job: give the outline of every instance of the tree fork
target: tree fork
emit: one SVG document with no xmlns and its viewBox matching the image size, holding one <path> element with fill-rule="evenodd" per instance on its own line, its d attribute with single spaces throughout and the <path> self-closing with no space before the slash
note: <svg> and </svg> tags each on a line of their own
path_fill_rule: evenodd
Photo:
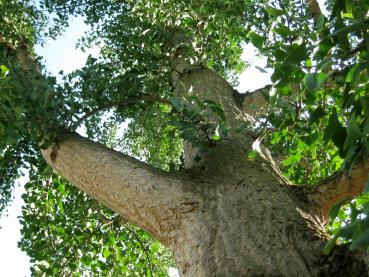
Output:
<svg viewBox="0 0 369 277">
<path fill-rule="evenodd" d="M 171 233 L 180 222 L 183 216 L 193 209 L 197 208 L 198 202 L 197 198 L 188 187 L 192 186 L 190 182 L 186 182 L 176 174 L 172 174 L 155 169 L 139 161 L 82 137 L 75 133 L 68 133 L 54 146 L 42 151 L 43 155 L 49 164 L 71 183 L 87 193 L 93 198 L 120 214 L 124 218 L 146 230 L 165 244 L 171 241 Z"/>
<path fill-rule="evenodd" d="M 47 162 L 67 180 L 131 222 L 146 230 L 173 250 L 181 276 L 352 276 L 352 272 L 358 276 L 367 275 L 368 271 L 361 255 L 341 249 L 335 250 L 327 257 L 323 256 L 322 251 L 325 240 L 316 236 L 315 226 L 309 226 L 301 212 L 308 211 L 309 205 L 301 201 L 286 183 L 282 182 L 267 155 L 248 161 L 246 154 L 251 148 L 252 136 L 243 137 L 233 134 L 231 138 L 217 144 L 215 153 L 203 160 L 203 166 L 192 168 L 191 163 L 187 166 L 189 170 L 185 173 L 172 174 L 156 170 L 143 163 L 84 138 L 71 132 L 60 139 L 55 146 L 42 151 Z M 237 116 L 238 110 L 232 96 L 233 88 L 223 79 L 213 71 L 208 69 L 202 69 L 186 75 L 179 81 L 184 92 L 192 86 L 197 95 L 204 95 L 210 90 L 213 100 L 223 105 L 227 117 L 234 128 L 243 121 Z M 193 153 L 188 153 L 188 159 L 193 158 Z"/>
<path fill-rule="evenodd" d="M 317 236 L 315 228 L 301 212 L 307 212 L 309 207 L 306 203 L 301 201 L 288 184 L 282 182 L 267 157 L 248 160 L 245 155 L 250 149 L 251 138 L 242 138 L 235 135 L 215 145 L 215 151 L 204 160 L 202 166 L 189 167 L 185 172 L 174 174 L 167 173 L 153 169 L 145 164 L 75 134 L 70 134 L 60 140 L 56 148 L 46 149 L 43 153 L 49 164 L 70 182 L 96 199 L 147 231 L 167 245 L 173 251 L 181 276 L 338 276 L 347 276 L 350 269 L 362 276 L 368 273 L 362 257 L 342 249 L 333 251 L 327 258 L 321 253 L 326 239 Z M 195 92 L 201 93 L 205 87 L 219 86 L 213 96 L 225 106 L 226 114 L 231 117 L 233 111 L 232 88 L 213 71 L 205 69 L 194 72 L 182 80 L 183 87 L 192 86 Z M 237 119 L 233 119 L 232 124 L 237 124 Z M 192 153 L 187 153 L 190 159 Z"/>
<path fill-rule="evenodd" d="M 364 265 L 354 252 L 348 252 L 342 248 L 335 250 L 328 258 L 321 255 L 324 241 L 314 236 L 315 231 L 308 227 L 305 220 L 295 207 L 305 208 L 285 184 L 279 184 L 269 167 L 259 160 L 249 163 L 242 179 L 237 176 L 198 176 L 187 173 L 180 177 L 153 169 L 145 164 L 75 134 L 68 134 L 57 145 L 42 152 L 50 165 L 69 181 L 99 201 L 117 212 L 130 221 L 147 230 L 154 236 L 170 247 L 174 254 L 182 276 L 252 276 L 259 274 L 266 276 L 295 276 L 299 274 L 303 276 L 335 276 L 322 274 L 337 274 L 343 270 L 337 264 L 344 264 L 345 270 L 354 269 L 362 274 L 366 270 Z"/>
</svg>

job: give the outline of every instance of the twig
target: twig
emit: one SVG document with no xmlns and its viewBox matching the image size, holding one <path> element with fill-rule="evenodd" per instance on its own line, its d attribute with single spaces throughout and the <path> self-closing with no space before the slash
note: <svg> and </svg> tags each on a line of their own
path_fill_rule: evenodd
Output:
<svg viewBox="0 0 369 277">
<path fill-rule="evenodd" d="M 156 96 L 143 95 L 143 96 L 132 98 L 117 102 L 113 102 L 105 104 L 94 109 L 89 112 L 88 112 L 76 121 L 70 128 L 72 131 L 76 130 L 79 125 L 88 118 L 104 110 L 115 107 L 123 107 L 140 102 L 140 101 L 155 102 L 164 104 L 169 105 L 171 104 L 169 100 Z"/>
<path fill-rule="evenodd" d="M 140 244 L 141 248 L 144 250 L 148 263 L 148 268 L 150 272 L 152 277 L 154 277 L 153 270 L 152 262 L 150 256 L 150 254 L 148 250 L 145 246 L 141 239 L 138 236 L 135 232 L 126 225 L 124 227 L 131 233 Z"/>
</svg>

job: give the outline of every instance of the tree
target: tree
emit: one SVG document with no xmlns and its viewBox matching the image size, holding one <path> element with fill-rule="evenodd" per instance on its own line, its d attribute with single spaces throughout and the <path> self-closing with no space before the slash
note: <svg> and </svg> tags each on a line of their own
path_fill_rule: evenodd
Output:
<svg viewBox="0 0 369 277">
<path fill-rule="evenodd" d="M 182 276 L 356 276 L 368 274 L 367 254 L 358 248 L 369 247 L 369 197 L 365 195 L 368 170 L 368 72 L 369 38 L 368 4 L 365 0 L 327 1 L 327 15 L 323 15 L 317 1 L 246 1 L 242 0 L 200 1 L 149 0 L 131 1 L 45 1 L 32 5 L 32 1 L 0 1 L 3 24 L 1 31 L 1 103 L 0 144 L 1 150 L 2 209 L 9 202 L 13 179 L 20 175 L 19 168 L 28 166 L 31 175 L 23 218 L 23 239 L 20 245 L 39 263 L 39 269 L 51 275 L 71 274 L 77 269 L 104 275 L 127 274 L 127 267 L 140 269 L 140 262 L 128 266 L 122 251 L 129 251 L 122 243 L 129 232 L 139 244 L 143 239 L 124 222 L 130 222 L 147 231 L 170 249 Z M 74 15 L 83 16 L 92 29 L 81 41 L 80 48 L 100 44 L 100 59 L 89 58 L 84 68 L 64 77 L 59 83 L 43 72 L 32 51 L 33 44 L 44 37 L 57 35 Z M 251 42 L 268 60 L 268 67 L 273 69 L 272 85 L 248 94 L 239 94 L 232 86 L 245 65 L 241 62 L 242 44 Z M 155 275 L 148 250 L 141 246 L 150 266 L 138 274 Z M 70 183 L 117 214 L 103 208 L 65 183 Z M 121 124 L 128 120 L 131 127 L 121 136 Z M 74 132 L 79 126 L 84 126 L 87 139 Z M 140 260 L 140 255 L 132 252 L 133 260 Z M 67 232 L 73 239 L 63 241 Z M 330 217 L 331 226 L 324 228 Z M 168 263 L 161 270 L 165 273 Z"/>
</svg>

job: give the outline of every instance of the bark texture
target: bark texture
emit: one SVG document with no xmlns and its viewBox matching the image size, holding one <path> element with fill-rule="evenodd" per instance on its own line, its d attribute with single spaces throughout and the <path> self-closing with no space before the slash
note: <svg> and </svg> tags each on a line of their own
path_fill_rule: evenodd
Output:
<svg viewBox="0 0 369 277">
<path fill-rule="evenodd" d="M 362 255 L 342 249 L 337 249 L 328 257 L 323 256 L 322 251 L 326 238 L 321 235 L 321 228 L 309 214 L 309 202 L 303 200 L 281 177 L 266 149 L 260 148 L 260 157 L 249 161 L 246 157 L 255 138 L 250 130 L 240 134 L 231 131 L 230 136 L 210 148 L 211 151 L 201 151 L 202 158 L 198 163 L 192 160 L 201 150 L 194 149 L 188 144 L 185 152 L 186 170 L 177 174 L 169 174 L 155 170 L 140 162 L 73 134 L 68 135 L 53 149 L 44 150 L 43 154 L 51 166 L 58 171 L 68 180 L 130 221 L 145 229 L 171 248 L 182 276 L 367 276 L 367 269 Z M 200 96 L 206 94 L 207 98 L 223 104 L 230 126 L 235 127 L 250 117 L 238 109 L 232 97 L 233 90 L 230 85 L 213 71 L 206 69 L 200 69 L 182 74 L 177 94 L 185 94 L 189 87 Z"/>
<path fill-rule="evenodd" d="M 361 194 L 368 179 L 369 165 L 369 157 L 358 164 L 354 166 L 350 173 L 347 172 L 334 175 L 329 178 L 317 186 L 308 189 L 305 193 L 306 198 L 309 203 L 311 212 L 320 218 L 325 223 L 328 219 L 328 214 L 330 209 L 338 202 L 346 200 L 349 201 Z"/>
<path fill-rule="evenodd" d="M 234 90 L 228 83 L 213 71 L 197 66 L 188 66 L 180 58 L 172 64 L 176 68 L 173 81 L 177 95 L 184 95 L 191 89 L 197 96 L 215 101 L 222 104 L 231 129 L 229 137 L 214 145 L 207 151 L 202 151 L 187 144 L 185 150 L 186 171 L 174 174 L 158 171 L 136 160 L 72 133 L 63 136 L 56 146 L 43 151 L 43 155 L 49 164 L 70 182 L 126 219 L 151 233 L 173 251 L 181 276 L 368 276 L 367 261 L 362 253 L 348 251 L 342 247 L 335 249 L 329 257 L 323 256 L 322 250 L 325 240 L 318 222 L 314 220 L 315 214 L 309 215 L 314 205 L 322 214 L 341 197 L 357 193 L 369 166 L 356 171 L 351 179 L 344 177 L 327 182 L 317 188 L 317 193 L 302 197 L 284 181 L 267 150 L 260 146 L 260 157 L 249 161 L 246 156 L 256 138 L 250 130 L 239 134 L 233 131 L 241 124 L 252 123 L 251 111 L 234 101 Z M 38 67 L 22 47 L 14 50 L 22 64 Z M 194 156 L 201 154 L 201 160 L 194 162 Z M 314 8 L 315 1 L 308 1 L 309 7 Z M 0 43 L 6 41 L 0 35 Z"/>
<path fill-rule="evenodd" d="M 156 170 L 139 161 L 84 138 L 74 133 L 65 135 L 57 146 L 43 151 L 43 155 L 49 164 L 70 182 L 92 197 L 118 213 L 123 217 L 149 232 L 164 243 L 168 243 L 170 234 L 180 217 L 193 209 L 194 196 L 189 187 L 192 182 L 185 182 L 183 177 L 179 179 L 176 175 Z"/>
</svg>

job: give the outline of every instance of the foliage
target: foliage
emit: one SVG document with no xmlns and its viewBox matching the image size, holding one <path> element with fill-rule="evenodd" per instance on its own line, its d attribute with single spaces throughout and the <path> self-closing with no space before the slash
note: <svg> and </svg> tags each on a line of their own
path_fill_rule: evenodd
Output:
<svg viewBox="0 0 369 277">
<path fill-rule="evenodd" d="M 26 204 L 23 208 L 21 221 L 22 225 L 22 239 L 19 244 L 20 248 L 27 252 L 34 264 L 31 269 L 33 275 L 40 276 L 65 276 L 73 274 L 73 276 L 82 276 L 91 272 L 104 276 L 162 276 L 167 274 L 169 267 L 174 265 L 171 257 L 165 249 L 145 232 L 136 228 L 114 213 L 105 208 L 52 172 L 47 168 L 30 169 L 30 181 L 25 185 L 26 193 L 22 196 Z"/>
<path fill-rule="evenodd" d="M 31 174 L 23 217 L 23 239 L 20 244 L 38 264 L 38 269 L 50 275 L 59 275 L 60 266 L 65 263 L 67 272 L 81 272 L 94 271 L 114 275 L 114 270 L 131 270 L 141 274 L 148 274 L 146 254 L 140 247 L 140 240 L 150 245 L 150 249 L 161 249 L 150 238 L 126 225 L 119 225 L 117 217 L 43 168 L 38 148 L 50 146 L 62 131 L 83 126 L 88 137 L 145 160 L 153 166 L 167 170 L 180 169 L 183 138 L 205 148 L 215 141 L 226 138 L 229 131 L 221 106 L 208 100 L 189 95 L 180 98 L 173 95 L 172 73 L 173 57 L 181 53 L 189 63 L 213 69 L 235 85 L 237 76 L 246 66 L 240 59 L 243 43 L 252 43 L 268 61 L 267 67 L 272 68 L 273 89 L 268 97 L 269 107 L 268 113 L 258 119 L 255 129 L 278 158 L 287 178 L 296 184 L 313 185 L 342 169 L 349 172 L 353 165 L 369 154 L 369 108 L 368 104 L 369 34 L 368 4 L 366 0 L 327 0 L 327 15 L 313 15 L 304 1 L 292 0 L 267 1 L 223 0 L 219 1 L 175 0 L 80 1 L 74 0 L 0 1 L 0 15 L 5 19 L 1 26 L 1 35 L 14 46 L 0 44 L 0 177 L 2 197 L 0 203 L 1 212 L 10 199 L 14 179 L 20 176 L 20 167 L 30 168 Z M 29 69 L 20 64 L 16 49 L 27 48 L 30 53 L 34 42 L 58 35 L 73 16 L 82 16 L 92 29 L 78 43 L 82 49 L 96 44 L 102 49 L 99 59 L 90 57 L 84 67 L 69 75 L 61 74 L 64 80 L 57 84 L 54 77 L 44 77 L 35 59 L 26 58 Z M 332 223 L 329 228 L 334 238 L 326 247 L 327 252 L 338 238 L 351 244 L 352 248 L 369 246 L 368 201 L 365 195 L 348 204 L 347 213 L 339 207 L 347 203 L 339 203 L 332 212 Z M 155 259 L 162 251 L 153 250 L 151 254 L 152 264 L 158 272 L 164 272 L 172 262 L 159 264 Z M 130 260 L 117 253 L 124 250 L 134 258 Z M 129 128 L 124 132 L 124 122 L 129 122 Z M 37 229 L 37 242 L 31 235 Z M 80 247 L 87 249 L 82 253 L 75 250 Z M 103 220 L 114 221 L 108 227 Z M 126 239 L 114 244 L 123 235 Z M 76 210 L 85 215 L 77 217 Z M 109 269 L 101 261 L 109 262 Z"/>
<path fill-rule="evenodd" d="M 267 28 L 250 33 L 251 42 L 268 58 L 268 66 L 274 68 L 272 79 L 276 93 L 270 98 L 271 108 L 266 121 L 278 130 L 270 133 L 269 138 L 276 151 L 283 151 L 287 158 L 283 160 L 282 164 L 288 177 L 297 183 L 305 184 L 309 183 L 314 184 L 331 175 L 340 168 L 349 171 L 355 163 L 368 155 L 368 79 L 369 43 L 367 31 L 369 22 L 367 16 L 369 5 L 364 1 L 333 1 L 328 5 L 329 17 L 321 15 L 313 21 L 308 13 L 302 13 L 296 20 L 296 13 L 292 5 L 280 1 L 265 11 L 266 18 L 276 23 Z M 340 230 L 332 230 L 336 235 L 333 241 L 340 237 L 352 241 L 352 247 L 367 246 L 366 202 L 364 197 L 349 205 L 349 217 L 341 215 L 341 219 L 350 223 Z M 271 31 L 272 37 L 265 35 Z M 326 249 L 332 246 L 331 242 Z"/>
<path fill-rule="evenodd" d="M 272 105 L 266 121 L 277 129 L 268 136 L 276 151 L 285 153 L 286 158 L 282 163 L 285 169 L 285 174 L 296 183 L 313 184 L 331 175 L 341 167 L 349 172 L 355 163 L 368 155 L 368 84 L 369 41 L 368 36 L 368 14 L 369 4 L 365 1 L 332 1 L 328 7 L 330 13 L 328 17 L 321 15 L 313 21 L 309 14 L 302 14 L 296 19 L 294 7 L 280 1 L 266 10 L 266 18 L 276 23 L 265 29 L 250 33 L 250 39 L 263 55 L 268 56 L 268 66 L 274 68 L 272 79 L 276 91 L 269 101 Z M 341 210 L 339 225 L 335 220 L 330 228 L 335 235 L 334 239 L 327 245 L 326 253 L 339 237 L 351 241 L 351 248 L 368 247 L 367 218 L 367 197 L 363 196 L 350 204 L 346 214 Z M 343 220 L 345 227 L 336 230 L 333 226 L 342 226 Z M 272 38 L 266 36 L 266 32 L 272 32 Z"/>
</svg>

